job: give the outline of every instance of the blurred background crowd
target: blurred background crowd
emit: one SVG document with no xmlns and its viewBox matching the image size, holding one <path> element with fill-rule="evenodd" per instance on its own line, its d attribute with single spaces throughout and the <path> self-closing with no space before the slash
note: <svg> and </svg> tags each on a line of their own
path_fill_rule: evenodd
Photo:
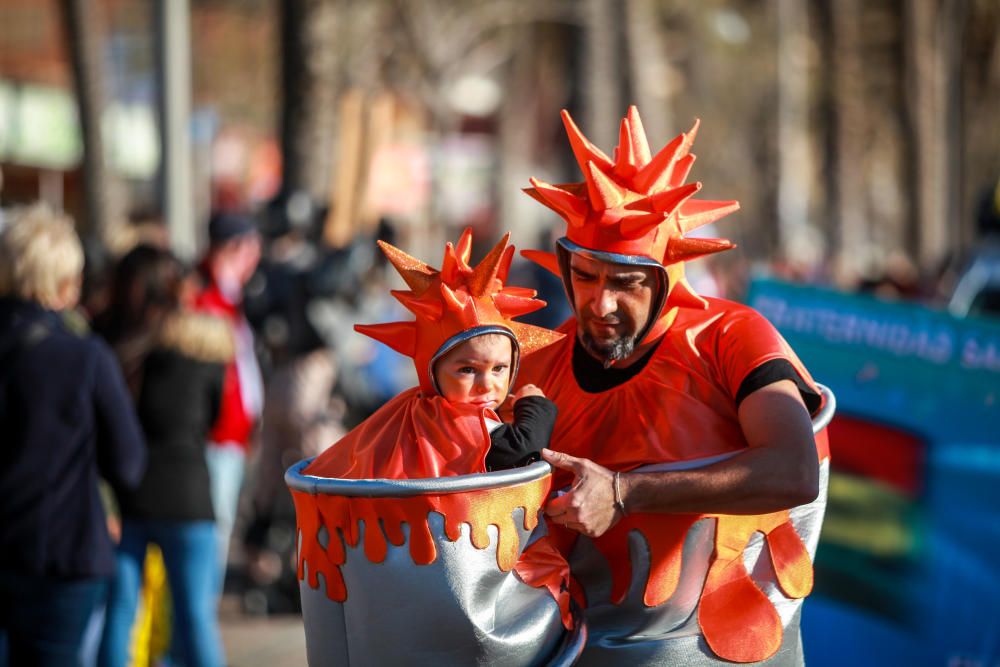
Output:
<svg viewBox="0 0 1000 667">
<path fill-rule="evenodd" d="M 567 107 L 587 136 L 609 152 L 628 104 L 637 104 L 654 149 L 701 119 L 693 178 L 705 183 L 704 199 L 739 199 L 743 209 L 706 234 L 734 239 L 740 249 L 691 264 L 688 279 L 704 294 L 782 306 L 768 313 L 796 347 L 796 335 L 825 335 L 823 346 L 860 341 L 845 358 L 821 345 L 801 355 L 816 377 L 842 396 L 843 483 L 831 485 L 846 507 L 826 552 L 830 586 L 859 592 L 831 597 L 876 619 L 872 644 L 884 643 L 882 628 L 914 627 L 909 584 L 879 585 L 926 565 L 926 537 L 937 502 L 936 452 L 950 451 L 933 426 L 951 407 L 942 395 L 913 422 L 896 416 L 898 401 L 876 415 L 867 390 L 897 396 L 878 382 L 894 375 L 877 355 L 921 355 L 919 326 L 955 327 L 962 362 L 937 361 L 925 384 L 985 387 L 955 400 L 976 409 L 961 444 L 975 446 L 974 475 L 1000 470 L 1000 334 L 1000 6 L 992 0 L 707 0 L 461 0 L 0 0 L 0 228 L 7 252 L 29 252 L 12 230 L 25 224 L 58 231 L 70 223 L 82 242 L 78 307 L 23 290 L 27 277 L 8 270 L 4 296 L 62 312 L 58 326 L 106 341 L 122 374 L 122 411 L 135 410 L 147 472 L 140 481 L 102 461 L 104 505 L 117 551 L 103 626 L 86 648 L 104 664 L 146 664 L 171 651 L 181 664 L 220 664 L 212 590 L 244 614 L 295 613 L 294 514 L 281 475 L 294 461 L 316 454 L 414 380 L 409 361 L 353 332 L 351 325 L 404 319 L 374 240 L 383 239 L 432 262 L 443 243 L 470 225 L 484 247 L 509 230 L 518 248 L 550 248 L 561 222 L 521 192 L 531 175 L 555 183 L 579 180 L 558 113 Z M 550 304 L 531 323 L 555 327 L 569 314 L 560 284 L 525 262 L 516 263 L 516 284 L 534 285 Z M 852 333 L 833 335 L 782 316 L 829 296 L 832 311 L 854 318 Z M 1000 627 L 947 650 L 949 659 L 1000 658 Z M 21 352 L 32 316 L 16 311 L 2 333 Z M 49 248 L 33 266 L 42 273 L 66 265 Z M 857 519 L 873 505 L 894 509 L 882 524 Z M 911 333 L 870 333 L 880 318 Z M 966 501 L 996 509 L 996 494 L 985 492 Z M 886 547 L 886 524 L 908 536 Z M 980 534 L 970 552 L 978 564 L 986 541 Z M 0 475 L 2 484 L 29 483 Z"/>
</svg>

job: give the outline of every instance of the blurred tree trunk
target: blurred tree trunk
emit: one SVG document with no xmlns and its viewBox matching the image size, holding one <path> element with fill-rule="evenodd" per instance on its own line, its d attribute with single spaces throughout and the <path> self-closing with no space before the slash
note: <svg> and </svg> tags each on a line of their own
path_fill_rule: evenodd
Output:
<svg viewBox="0 0 1000 667">
<path fill-rule="evenodd" d="M 628 59 L 627 102 L 638 107 L 651 148 L 655 155 L 655 150 L 675 134 L 671 129 L 672 116 L 667 97 L 666 69 L 662 33 L 657 8 L 661 3 L 650 0 L 626 0 L 624 7 L 625 21 L 624 25 Z M 619 113 L 624 116 L 624 107 Z"/>
<path fill-rule="evenodd" d="M 559 109 L 565 106 L 569 94 L 566 78 L 568 52 L 565 26 L 532 24 L 511 35 L 511 58 L 506 66 L 505 85 L 506 92 L 498 111 L 498 201 L 500 230 L 509 230 L 517 244 L 527 247 L 540 247 L 539 231 L 549 226 L 538 224 L 540 220 L 555 222 L 533 199 L 520 193 L 522 188 L 529 187 L 529 177 L 536 176 L 543 180 L 563 182 L 581 178 L 575 166 L 571 173 L 563 173 L 562 166 L 566 162 L 552 159 L 569 151 L 558 115 Z"/>
<path fill-rule="evenodd" d="M 913 194 L 913 228 L 910 239 L 911 247 L 924 271 L 935 271 L 955 248 L 956 233 L 963 224 L 960 196 L 961 190 L 961 93 L 962 35 L 967 8 L 965 0 L 926 0 L 904 2 L 905 115 L 911 159 L 907 160 L 910 190 Z"/>
<path fill-rule="evenodd" d="M 103 17 L 98 13 L 102 5 L 84 0 L 60 0 L 60 11 L 69 50 L 83 144 L 83 159 L 82 170 L 84 189 L 85 211 L 81 227 L 84 234 L 95 237 L 106 246 L 113 238 L 118 228 L 124 223 L 126 215 L 126 202 L 121 185 L 105 163 L 104 139 L 101 125 L 103 112 L 107 103 L 102 46 L 105 42 Z"/>
<path fill-rule="evenodd" d="M 281 116 L 281 132 L 283 167 L 283 193 L 288 194 L 302 190 L 318 203 L 327 202 L 333 164 L 334 110 L 337 104 L 336 93 L 336 0 L 284 0 L 280 5 L 282 63 L 281 68 L 283 98 Z"/>
<path fill-rule="evenodd" d="M 965 51 L 963 61 L 963 123 L 961 143 L 966 149 L 966 157 L 963 161 L 964 169 L 962 200 L 975 204 L 976 210 L 963 216 L 962 234 L 958 248 L 967 252 L 976 240 L 979 230 L 975 222 L 985 211 L 979 207 L 988 208 L 987 198 L 992 197 L 1000 175 L 1000 125 L 995 118 L 1000 107 L 1000 4 L 992 0 L 973 0 L 966 20 Z"/>
<path fill-rule="evenodd" d="M 825 250 L 816 246 L 818 240 L 810 219 L 811 189 L 814 173 L 810 139 L 808 53 L 809 43 L 807 6 L 797 0 L 778 0 L 777 7 L 778 42 L 777 47 L 778 72 L 778 133 L 777 148 L 778 170 L 777 197 L 777 245 L 787 259 L 799 254 L 797 258 L 803 260 L 821 257 Z M 809 258 L 801 255 L 812 254 Z"/>
<path fill-rule="evenodd" d="M 866 97 L 864 93 L 864 63 L 861 52 L 861 0 L 826 0 L 825 7 L 828 28 L 826 60 L 831 72 L 828 112 L 831 123 L 830 151 L 832 166 L 829 172 L 828 189 L 832 196 L 834 251 L 837 265 L 842 277 L 851 282 L 870 270 L 868 225 L 865 203 L 864 171 L 866 112 Z"/>
<path fill-rule="evenodd" d="M 194 259 L 199 245 L 193 191 L 193 160 L 191 146 L 191 100 L 192 96 L 190 10 L 188 0 L 156 0 L 154 18 L 158 108 L 161 154 L 159 177 L 161 206 L 173 251 L 181 258 Z"/>
<path fill-rule="evenodd" d="M 581 117 L 575 119 L 589 140 L 613 158 L 610 151 L 617 145 L 619 122 L 627 110 L 625 102 L 626 73 L 628 69 L 628 63 L 623 55 L 622 14 L 619 4 L 610 0 L 584 0 L 581 10 L 583 19 L 583 35 L 581 52 L 582 110 Z"/>
</svg>

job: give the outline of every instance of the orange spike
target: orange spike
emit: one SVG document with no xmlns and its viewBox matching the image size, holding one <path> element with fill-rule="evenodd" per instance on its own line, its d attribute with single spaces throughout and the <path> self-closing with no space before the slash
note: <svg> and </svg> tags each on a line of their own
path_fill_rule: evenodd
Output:
<svg viewBox="0 0 1000 667">
<path fill-rule="evenodd" d="M 496 276 L 504 285 L 507 281 L 515 249 L 512 244 L 505 249 Z"/>
<path fill-rule="evenodd" d="M 417 317 L 436 321 L 440 319 L 443 313 L 443 309 L 440 301 L 422 299 L 413 293 L 408 291 L 390 290 L 390 294 L 396 298 L 399 302 Z"/>
<path fill-rule="evenodd" d="M 696 159 L 694 154 L 690 153 L 678 159 L 670 173 L 670 177 L 667 184 L 670 187 L 677 187 L 684 183 Z"/>
<path fill-rule="evenodd" d="M 681 204 L 678 212 L 681 232 L 685 233 L 715 221 L 740 209 L 739 202 L 732 200 L 722 201 L 700 200 L 689 199 Z"/>
<path fill-rule="evenodd" d="M 597 167 L 594 163 L 590 162 L 587 166 L 586 178 L 589 196 L 592 208 L 599 211 L 618 207 L 626 200 L 627 190 L 618 184 Z"/>
<path fill-rule="evenodd" d="M 416 328 L 414 322 L 393 322 L 381 324 L 365 325 L 358 324 L 354 325 L 355 331 L 379 341 L 403 355 L 413 357 L 416 352 Z"/>
<path fill-rule="evenodd" d="M 702 188 L 701 183 L 695 182 L 653 194 L 648 198 L 654 210 L 660 213 L 667 215 L 672 213 L 682 204 Z"/>
<path fill-rule="evenodd" d="M 644 166 L 636 176 L 634 182 L 636 190 L 643 193 L 647 193 L 657 190 L 670 181 L 674 165 L 682 158 L 687 155 L 696 136 L 700 121 L 696 119 L 692 129 L 685 133 L 681 133 L 660 150 L 652 160 Z"/>
<path fill-rule="evenodd" d="M 662 223 L 666 215 L 659 212 L 651 212 L 631 217 L 623 218 L 620 223 L 620 228 L 622 235 L 626 238 L 637 238 L 642 236 L 649 232 L 652 228 Z"/>
<path fill-rule="evenodd" d="M 538 295 L 536 290 L 529 288 L 513 286 L 507 286 L 499 293 L 525 298 L 533 298 Z"/>
<path fill-rule="evenodd" d="M 572 119 L 569 113 L 565 109 L 560 112 L 573 152 L 582 171 L 586 172 L 586 164 L 592 160 L 602 168 L 610 171 L 614 165 L 605 153 L 591 143 L 582 133 Z"/>
<path fill-rule="evenodd" d="M 685 135 L 686 139 L 686 145 L 685 152 L 690 149 L 690 147 L 693 143 L 697 135 L 698 131 L 700 127 L 700 118 L 695 118 L 695 119 L 691 128 Z"/>
<path fill-rule="evenodd" d="M 498 309 L 504 317 L 509 318 L 517 317 L 522 315 L 536 311 L 546 306 L 547 302 L 538 299 L 521 297 L 507 293 L 501 292 L 493 296 L 493 300 Z"/>
<path fill-rule="evenodd" d="M 460 296 L 457 292 L 452 290 L 449 286 L 442 282 L 440 285 L 440 290 L 442 295 L 445 308 L 454 312 L 460 312 L 464 309 L 465 305 L 468 301 L 468 294 L 466 293 Z"/>
<path fill-rule="evenodd" d="M 684 134 L 684 139 L 678 153 L 677 158 L 673 165 L 667 173 L 668 178 L 668 182 L 671 186 L 678 185 L 686 178 L 696 158 L 690 151 L 698 132 L 700 125 L 700 119 L 696 118 L 692 127 L 688 132 Z"/>
<path fill-rule="evenodd" d="M 527 193 L 544 205 L 555 211 L 562 217 L 572 224 L 575 219 L 581 224 L 588 212 L 588 206 L 580 197 L 557 186 L 556 187 L 531 177 L 530 182 L 536 187 L 532 189 L 525 189 Z"/>
<path fill-rule="evenodd" d="M 650 192 L 661 179 L 673 163 L 684 138 L 683 133 L 673 139 L 656 154 L 636 175 L 633 181 L 634 186 L 637 191 L 644 194 Z"/>
<path fill-rule="evenodd" d="M 442 281 L 451 284 L 456 284 L 461 268 L 454 246 L 449 241 L 446 245 L 440 273 Z"/>
<path fill-rule="evenodd" d="M 615 164 L 613 172 L 618 178 L 630 178 L 636 171 L 636 164 L 634 148 L 632 142 L 632 135 L 628 119 L 624 118 L 621 123 L 619 137 L 619 144 L 615 152 Z"/>
<path fill-rule="evenodd" d="M 635 167 L 641 168 L 648 164 L 651 158 L 650 151 L 644 128 L 642 123 L 636 105 L 630 105 L 627 116 L 631 132 L 631 141 L 635 158 Z"/>
<path fill-rule="evenodd" d="M 386 242 L 380 240 L 376 242 L 383 253 L 394 267 L 410 289 L 419 294 L 425 291 L 430 286 L 437 274 L 431 267 Z"/>
<path fill-rule="evenodd" d="M 456 247 L 456 256 L 467 269 L 470 265 L 472 242 L 472 231 L 471 227 L 466 227 L 462 233 Z"/>
<path fill-rule="evenodd" d="M 708 307 L 707 301 L 695 292 L 687 282 L 684 277 L 672 286 L 668 300 L 669 307 L 684 307 L 698 309 L 704 309 Z"/>
<path fill-rule="evenodd" d="M 521 250 L 521 255 L 530 261 L 534 262 L 556 276 L 561 278 L 561 271 L 557 257 L 554 253 L 529 249 Z"/>
<path fill-rule="evenodd" d="M 682 238 L 672 238 L 668 244 L 666 254 L 665 263 L 672 263 L 691 260 L 703 256 L 735 248 L 735 244 L 728 240 L 724 239 Z"/>
<path fill-rule="evenodd" d="M 504 253 L 510 237 L 510 232 L 507 232 L 481 262 L 477 266 L 468 281 L 470 295 L 479 296 L 485 294 L 497 276 Z"/>
<path fill-rule="evenodd" d="M 510 326 L 518 341 L 520 346 L 521 354 L 526 355 L 553 343 L 563 338 L 565 334 L 551 330 L 518 322 L 512 322 Z"/>
</svg>

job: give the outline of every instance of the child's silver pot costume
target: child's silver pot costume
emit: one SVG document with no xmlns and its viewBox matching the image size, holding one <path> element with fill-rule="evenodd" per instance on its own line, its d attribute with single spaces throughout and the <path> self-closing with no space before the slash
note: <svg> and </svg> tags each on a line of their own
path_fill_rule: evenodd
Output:
<svg viewBox="0 0 1000 667">
<path fill-rule="evenodd" d="M 295 500 L 298 528 L 298 562 L 309 665 L 571 665 L 586 643 L 583 624 L 571 613 L 565 562 L 534 527 L 551 483 L 548 463 L 538 463 L 514 470 L 435 479 L 385 480 L 340 480 L 302 475 L 308 460 L 291 467 L 285 477 Z"/>
</svg>

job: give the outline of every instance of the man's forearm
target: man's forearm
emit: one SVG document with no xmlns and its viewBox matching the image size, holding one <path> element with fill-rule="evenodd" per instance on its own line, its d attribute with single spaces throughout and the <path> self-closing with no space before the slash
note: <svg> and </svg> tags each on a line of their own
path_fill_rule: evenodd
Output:
<svg viewBox="0 0 1000 667">
<path fill-rule="evenodd" d="M 819 469 L 811 421 L 794 384 L 783 380 L 758 390 L 745 398 L 739 409 L 739 420 L 749 447 L 735 456 L 703 468 L 675 471 L 621 474 L 620 481 L 623 499 L 627 511 L 654 512 L 754 514 L 776 511 L 810 502 L 818 495 Z"/>
<path fill-rule="evenodd" d="M 627 512 L 710 513 L 745 514 L 768 513 L 807 503 L 815 499 L 818 492 L 818 463 L 814 453 L 811 458 L 803 457 L 798 461 L 791 461 L 779 452 L 765 449 L 751 449 L 732 458 L 701 469 L 655 472 L 633 472 L 620 474 L 621 495 Z"/>
</svg>

